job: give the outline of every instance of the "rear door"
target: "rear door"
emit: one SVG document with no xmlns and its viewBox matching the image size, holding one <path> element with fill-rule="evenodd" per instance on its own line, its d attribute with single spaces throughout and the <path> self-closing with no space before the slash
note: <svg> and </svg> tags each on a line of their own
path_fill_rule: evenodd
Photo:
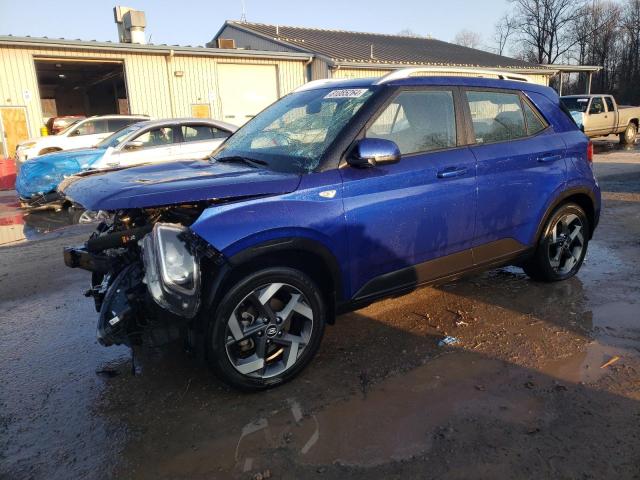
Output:
<svg viewBox="0 0 640 480">
<path fill-rule="evenodd" d="M 564 184 L 566 174 L 564 141 L 537 110 L 529 99 L 516 90 L 467 89 L 466 96 L 470 125 L 476 141 L 471 150 L 477 159 L 478 200 L 474 246 L 474 262 L 480 264 L 499 258 L 509 256 L 531 245 L 537 227 L 549 199 Z"/>
<path fill-rule="evenodd" d="M 182 139 L 179 156 L 182 159 L 201 159 L 209 156 L 231 133 L 227 131 L 207 124 L 190 123 L 181 126 Z"/>
<path fill-rule="evenodd" d="M 607 110 L 607 114 L 610 120 L 609 122 L 612 130 L 617 130 L 620 126 L 620 121 L 618 113 L 616 110 L 615 103 L 612 96 L 605 96 L 604 98 Z"/>
<path fill-rule="evenodd" d="M 463 126 L 461 109 L 456 99 L 459 90 L 445 87 L 400 90 L 369 124 L 364 133 L 366 137 L 392 140 L 400 147 L 401 159 L 398 163 L 362 169 L 347 166 L 340 170 L 343 177 L 343 195 L 351 264 L 350 268 L 352 288 L 358 298 L 364 298 L 402 287 L 410 287 L 423 282 L 470 266 L 472 262 L 471 251 L 474 229 L 476 198 L 475 158 L 457 131 Z"/>
</svg>

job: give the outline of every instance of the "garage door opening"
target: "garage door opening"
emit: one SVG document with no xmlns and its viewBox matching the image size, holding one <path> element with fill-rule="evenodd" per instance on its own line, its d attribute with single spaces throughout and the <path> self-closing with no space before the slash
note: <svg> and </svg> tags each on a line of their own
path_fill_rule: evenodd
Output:
<svg viewBox="0 0 640 480">
<path fill-rule="evenodd" d="M 71 61 L 67 59 L 36 59 L 35 64 L 44 121 L 51 117 L 74 115 L 82 115 L 86 116 L 110 114 L 128 114 L 129 110 L 124 73 L 124 65 L 120 62 L 86 61 Z"/>
</svg>

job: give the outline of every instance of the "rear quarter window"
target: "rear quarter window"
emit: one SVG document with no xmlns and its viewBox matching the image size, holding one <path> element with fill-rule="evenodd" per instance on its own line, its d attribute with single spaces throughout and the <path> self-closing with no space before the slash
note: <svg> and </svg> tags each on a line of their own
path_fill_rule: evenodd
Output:
<svg viewBox="0 0 640 480">
<path fill-rule="evenodd" d="M 519 93 L 511 93 L 484 91 L 466 91 L 476 142 L 480 144 L 513 140 L 527 136 L 527 131 Z"/>
</svg>

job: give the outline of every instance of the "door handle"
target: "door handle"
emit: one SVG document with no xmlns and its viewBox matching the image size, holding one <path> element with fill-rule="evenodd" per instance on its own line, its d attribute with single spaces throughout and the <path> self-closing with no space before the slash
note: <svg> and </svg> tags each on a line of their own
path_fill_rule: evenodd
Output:
<svg viewBox="0 0 640 480">
<path fill-rule="evenodd" d="M 451 167 L 446 169 L 442 170 L 437 173 L 437 177 L 441 179 L 457 177 L 462 176 L 466 174 L 468 169 L 466 168 Z"/>
<path fill-rule="evenodd" d="M 563 155 L 543 155 L 545 156 L 538 157 L 537 160 L 538 162 L 547 163 L 553 162 L 561 159 Z"/>
</svg>

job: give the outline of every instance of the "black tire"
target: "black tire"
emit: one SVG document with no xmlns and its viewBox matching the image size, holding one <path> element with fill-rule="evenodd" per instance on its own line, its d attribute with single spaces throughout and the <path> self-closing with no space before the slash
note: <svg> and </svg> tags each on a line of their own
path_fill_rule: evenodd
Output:
<svg viewBox="0 0 640 480">
<path fill-rule="evenodd" d="M 637 133 L 637 126 L 633 123 L 629 123 L 625 131 L 620 134 L 620 141 L 622 144 L 629 145 L 635 144 L 636 137 Z"/>
<path fill-rule="evenodd" d="M 221 380 L 235 388 L 246 391 L 257 391 L 273 387 L 289 381 L 304 369 L 316 354 L 323 336 L 326 320 L 326 305 L 320 290 L 313 280 L 299 270 L 285 267 L 274 267 L 258 271 L 239 280 L 226 292 L 209 323 L 207 331 L 207 357 L 210 365 Z M 268 360 L 262 369 L 245 374 L 238 370 L 238 364 L 246 360 L 247 365 L 252 358 Z M 307 315 L 289 312 L 288 320 L 273 315 L 284 312 L 286 307 L 277 312 L 273 305 L 289 305 L 299 293 L 295 305 Z M 239 342 L 230 327 L 232 315 L 237 318 L 242 309 L 241 319 L 238 323 L 242 332 L 255 331 L 252 335 L 246 334 Z M 295 358 L 291 355 L 293 341 L 288 348 L 283 342 L 288 338 L 305 338 L 307 342 L 296 345 Z M 268 288 L 283 284 L 263 306 L 262 299 Z M 260 334 L 258 330 L 266 317 L 268 321 Z M 269 360 L 282 349 L 279 359 Z M 299 337 L 292 333 L 295 326 L 299 329 Z M 275 335 L 270 334 L 274 327 L 281 330 Z M 249 309 L 256 315 L 245 317 Z M 311 327 L 307 327 L 311 313 Z M 280 368 L 285 368 L 282 372 L 275 374 Z M 294 358 L 293 364 L 289 365 L 290 358 Z M 262 356 L 258 351 L 262 344 Z"/>
<path fill-rule="evenodd" d="M 579 205 L 572 203 L 565 203 L 555 209 L 548 219 L 541 234 L 533 256 L 524 263 L 523 268 L 528 276 L 537 281 L 550 282 L 565 280 L 575 275 L 583 263 L 588 247 L 590 227 L 585 211 Z M 568 219 L 576 218 L 566 227 L 572 231 L 568 234 L 557 234 L 563 227 L 562 222 Z M 580 230 L 576 233 L 576 226 L 580 226 Z M 576 236 L 572 241 L 571 232 Z M 582 245 L 578 251 L 578 244 Z M 554 242 L 554 230 L 556 237 Z M 559 256 L 560 260 L 556 260 Z"/>
</svg>

